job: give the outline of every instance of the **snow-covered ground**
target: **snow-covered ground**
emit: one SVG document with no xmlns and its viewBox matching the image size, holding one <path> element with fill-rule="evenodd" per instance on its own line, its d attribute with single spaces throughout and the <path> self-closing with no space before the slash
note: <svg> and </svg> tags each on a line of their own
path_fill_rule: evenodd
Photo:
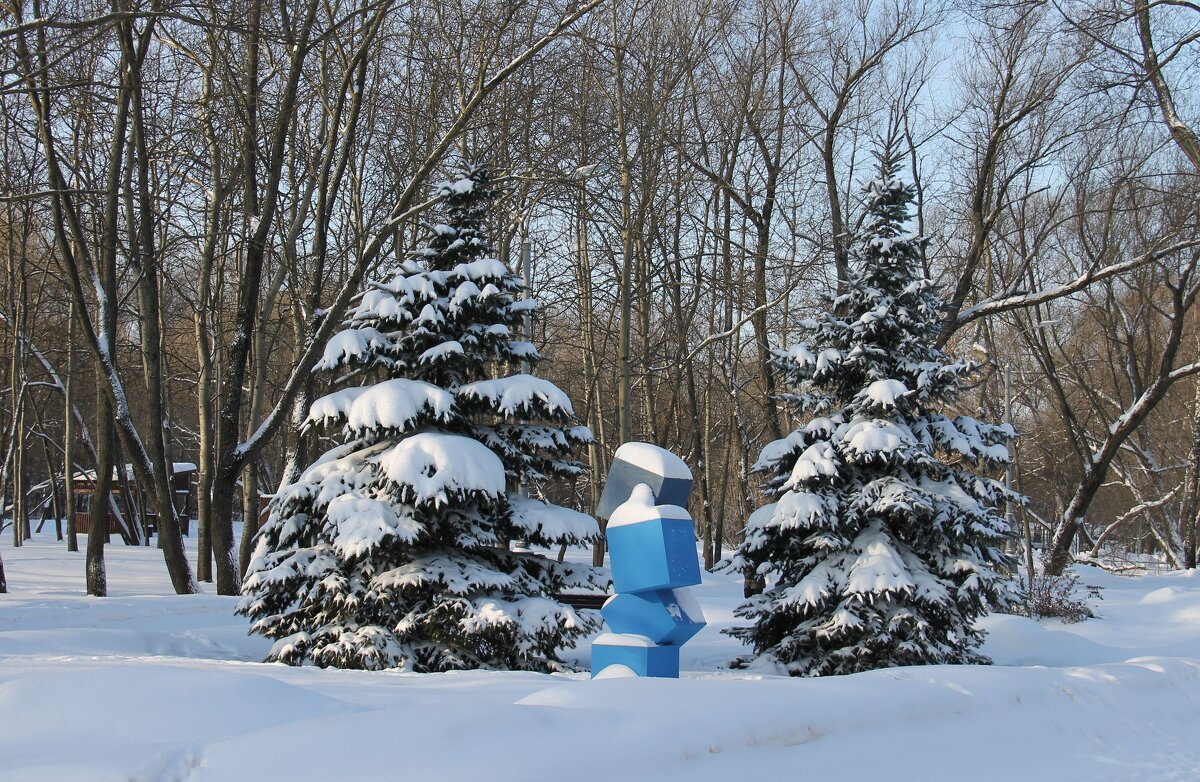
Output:
<svg viewBox="0 0 1200 782">
<path fill-rule="evenodd" d="M 435 675 L 354 672 L 260 664 L 269 643 L 246 635 L 247 621 L 233 614 L 234 598 L 171 595 L 159 551 L 112 545 L 107 550 L 110 598 L 82 597 L 83 559 L 46 536 L 14 550 L 6 534 L 1 548 L 11 593 L 0 597 L 0 780 L 214 780 L 571 780 L 778 780 L 1200 780 L 1200 579 L 1194 572 L 1126 578 L 1083 568 L 1082 582 L 1104 588 L 1095 619 L 1071 626 L 999 615 L 987 619 L 992 667 L 925 667 L 803 681 L 743 674 L 721 668 L 739 649 L 718 630 L 731 624 L 741 585 L 731 577 L 710 575 L 696 591 L 711 625 L 683 648 L 683 679 L 676 681 L 479 672 Z"/>
</svg>

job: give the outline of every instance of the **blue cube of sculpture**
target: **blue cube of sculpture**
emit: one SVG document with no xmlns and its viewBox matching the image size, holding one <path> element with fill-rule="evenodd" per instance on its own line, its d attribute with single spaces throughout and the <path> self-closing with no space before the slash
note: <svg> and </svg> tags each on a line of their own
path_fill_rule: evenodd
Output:
<svg viewBox="0 0 1200 782">
<path fill-rule="evenodd" d="M 683 645 L 706 625 L 698 605 L 686 589 L 640 592 L 620 593 L 609 599 L 601 611 L 607 625 L 614 633 L 623 634 L 629 633 L 643 635 L 658 645 Z"/>
<path fill-rule="evenodd" d="M 624 665 L 638 676 L 647 677 L 677 678 L 679 674 L 679 647 L 656 645 L 643 636 L 637 635 L 608 633 L 600 636 L 592 643 L 592 665 L 593 677 L 602 674 L 607 667 L 614 665 Z"/>
<path fill-rule="evenodd" d="M 615 509 L 627 501 L 636 485 L 643 484 L 649 486 L 655 497 L 655 504 L 686 507 L 692 484 L 692 475 L 685 462 L 673 453 L 648 443 L 632 442 L 624 444 L 617 449 L 601 496 L 596 509 L 596 515 L 602 518 L 610 518 Z"/>
<path fill-rule="evenodd" d="M 632 499 L 615 512 L 606 532 L 611 561 L 612 580 L 615 592 L 639 592 L 675 588 L 699 584 L 701 579 L 696 549 L 694 524 L 684 509 L 673 506 L 643 505 Z"/>
</svg>

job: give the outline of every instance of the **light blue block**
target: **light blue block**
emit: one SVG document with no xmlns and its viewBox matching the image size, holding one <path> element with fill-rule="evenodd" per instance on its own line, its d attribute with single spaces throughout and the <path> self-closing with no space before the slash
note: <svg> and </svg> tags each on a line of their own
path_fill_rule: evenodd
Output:
<svg viewBox="0 0 1200 782">
<path fill-rule="evenodd" d="M 617 594 L 604 605 L 601 612 L 610 630 L 619 634 L 636 634 L 644 636 L 659 645 L 683 645 L 706 625 L 698 605 L 686 589 L 646 592 L 631 592 Z"/>
<path fill-rule="evenodd" d="M 634 486 L 641 484 L 649 485 L 654 494 L 657 504 L 676 505 L 686 507 L 693 482 L 691 478 L 665 478 L 637 466 L 620 461 L 614 461 L 611 467 L 596 509 L 596 515 L 602 518 L 609 518 L 614 510 L 628 499 Z"/>
<path fill-rule="evenodd" d="M 648 515 L 663 513 L 661 517 L 615 526 L 610 524 L 607 534 L 614 591 L 618 593 L 672 589 L 699 584 L 701 579 L 696 549 L 694 524 L 682 509 L 666 506 L 655 508 Z"/>
<path fill-rule="evenodd" d="M 612 665 L 622 665 L 627 667 L 637 675 L 644 677 L 679 678 L 679 646 L 664 646 L 638 643 L 639 636 L 623 636 L 608 634 L 599 637 L 592 645 L 592 671 L 594 677 Z"/>
<path fill-rule="evenodd" d="M 693 481 L 691 473 L 685 462 L 673 453 L 648 443 L 630 442 L 623 445 L 616 450 L 595 514 L 602 518 L 609 518 L 615 509 L 627 501 L 636 485 L 643 484 L 649 486 L 655 498 L 654 505 L 674 505 L 686 508 Z"/>
</svg>

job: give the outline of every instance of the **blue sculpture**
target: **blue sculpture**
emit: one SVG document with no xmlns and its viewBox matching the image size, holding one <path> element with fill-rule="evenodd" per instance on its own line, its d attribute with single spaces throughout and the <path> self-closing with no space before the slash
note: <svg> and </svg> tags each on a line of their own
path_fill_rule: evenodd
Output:
<svg viewBox="0 0 1200 782">
<path fill-rule="evenodd" d="M 659 645 L 640 635 L 607 633 L 600 636 L 593 642 L 592 653 L 593 678 L 632 674 L 644 677 L 679 678 L 679 646 Z"/>
<path fill-rule="evenodd" d="M 602 615 L 613 633 L 642 635 L 657 644 L 672 646 L 682 645 L 705 626 L 702 611 L 686 589 L 627 592 L 615 595 L 602 609 Z"/>
<path fill-rule="evenodd" d="M 685 508 L 693 479 L 685 463 L 669 451 L 644 443 L 627 443 L 618 449 L 596 513 L 609 517 L 607 536 L 615 594 L 600 611 L 612 631 L 597 638 L 592 644 L 592 676 L 630 675 L 675 678 L 679 675 L 679 647 L 706 625 L 701 610 L 687 588 L 700 583 L 700 570 L 696 552 L 694 523 Z"/>
<path fill-rule="evenodd" d="M 671 505 L 654 505 L 655 498 L 648 486 L 638 483 L 629 500 L 615 511 L 607 526 L 607 535 L 614 591 L 618 593 L 643 592 L 689 586 L 700 583 L 700 572 L 696 555 L 694 523 L 685 508 Z"/>
</svg>

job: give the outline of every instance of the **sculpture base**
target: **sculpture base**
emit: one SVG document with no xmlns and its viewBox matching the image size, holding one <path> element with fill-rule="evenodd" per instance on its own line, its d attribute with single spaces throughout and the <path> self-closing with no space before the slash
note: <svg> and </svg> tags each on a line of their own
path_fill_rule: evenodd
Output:
<svg viewBox="0 0 1200 782">
<path fill-rule="evenodd" d="M 656 645 L 646 637 L 637 635 L 608 633 L 600 636 L 592 643 L 592 669 L 594 678 L 603 672 L 610 665 L 624 665 L 640 677 L 679 678 L 679 647 Z"/>
</svg>

